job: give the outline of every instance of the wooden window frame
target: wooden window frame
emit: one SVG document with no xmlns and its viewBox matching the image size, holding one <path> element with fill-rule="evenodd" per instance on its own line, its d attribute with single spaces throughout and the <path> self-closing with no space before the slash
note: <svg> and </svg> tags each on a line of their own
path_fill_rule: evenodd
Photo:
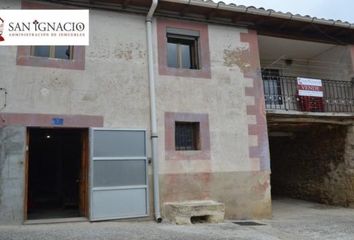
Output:
<svg viewBox="0 0 354 240">
<path fill-rule="evenodd" d="M 171 33 L 167 29 L 167 37 L 166 35 L 167 40 L 166 44 L 171 43 L 173 43 L 177 45 L 176 57 L 177 59 L 177 65 L 176 67 L 168 66 L 169 67 L 183 69 L 192 69 L 196 70 L 200 69 L 199 62 L 200 62 L 199 57 L 199 34 L 196 36 L 186 35 Z M 183 65 L 183 61 L 182 50 L 181 45 L 187 45 L 189 46 L 190 56 L 189 55 L 190 61 L 190 68 L 184 68 Z M 167 54 L 168 56 L 168 51 Z"/>
<path fill-rule="evenodd" d="M 17 55 L 16 64 L 19 66 L 44 67 L 65 69 L 78 70 L 85 70 L 85 46 L 72 46 L 72 58 L 70 59 L 53 58 L 45 57 L 38 57 L 31 55 L 32 51 L 32 46 L 17 46 Z M 71 6 L 58 4 L 41 2 L 34 1 L 22 0 L 21 5 L 21 9 L 77 9 Z"/>
<path fill-rule="evenodd" d="M 49 48 L 49 58 L 48 56 L 47 58 L 62 59 L 64 58 L 59 58 L 55 57 L 55 48 L 58 46 L 48 46 Z M 73 46 L 69 46 L 69 58 L 64 60 L 73 60 L 74 51 L 74 47 Z M 43 56 L 37 56 L 33 53 L 35 53 L 35 48 L 38 46 L 31 46 L 31 56 L 36 57 L 41 57 Z M 38 47 L 40 47 L 39 45 Z M 44 57 L 45 58 L 47 57 Z"/>
<path fill-rule="evenodd" d="M 157 42 L 158 50 L 157 48 L 158 58 L 158 70 L 160 75 L 175 76 L 194 78 L 200 78 L 211 79 L 211 69 L 210 58 L 209 41 L 208 24 L 202 23 L 190 22 L 186 21 L 162 18 L 157 18 Z M 196 58 L 198 66 L 199 67 L 195 69 L 185 68 L 177 68 L 168 66 L 168 60 L 167 55 L 168 51 L 167 46 L 167 38 L 168 34 L 173 34 L 194 37 L 198 37 L 198 58 Z"/>
</svg>

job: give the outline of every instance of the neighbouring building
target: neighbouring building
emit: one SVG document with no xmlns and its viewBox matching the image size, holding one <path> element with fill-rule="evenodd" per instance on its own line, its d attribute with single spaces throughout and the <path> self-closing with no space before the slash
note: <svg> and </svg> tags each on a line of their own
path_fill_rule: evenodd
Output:
<svg viewBox="0 0 354 240">
<path fill-rule="evenodd" d="M 70 0 L 60 1 L 0 0 L 0 9 L 44 9 L 79 8 L 90 9 L 90 46 L 36 46 L 0 47 L 0 216 L 0 224 L 20 224 L 29 220 L 64 217 L 82 217 L 92 220 L 103 220 L 160 215 L 164 218 L 164 203 L 198 200 L 214 200 L 225 204 L 225 217 L 229 219 L 271 218 L 271 194 L 282 195 L 354 208 L 354 25 L 345 22 L 321 19 L 268 10 L 200 0 L 159 0 L 152 16 L 147 15 L 155 1 L 133 0 Z"/>
</svg>

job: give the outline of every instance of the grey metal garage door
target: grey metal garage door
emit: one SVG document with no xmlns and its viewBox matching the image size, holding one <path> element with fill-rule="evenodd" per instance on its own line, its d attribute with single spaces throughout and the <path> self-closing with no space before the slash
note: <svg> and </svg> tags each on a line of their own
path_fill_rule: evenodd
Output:
<svg viewBox="0 0 354 240">
<path fill-rule="evenodd" d="M 138 217 L 148 216 L 148 194 L 147 171 L 146 142 L 146 130 L 132 130 L 110 129 L 94 128 L 90 130 L 90 152 L 91 156 L 90 167 L 90 221 Z"/>
</svg>

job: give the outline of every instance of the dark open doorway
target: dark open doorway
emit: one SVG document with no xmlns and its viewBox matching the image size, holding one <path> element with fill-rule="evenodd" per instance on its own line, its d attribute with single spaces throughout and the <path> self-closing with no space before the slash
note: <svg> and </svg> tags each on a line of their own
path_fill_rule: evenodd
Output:
<svg viewBox="0 0 354 240">
<path fill-rule="evenodd" d="M 319 123 L 297 122 L 295 123 L 275 123 L 269 124 L 269 136 L 271 163 L 272 175 L 271 174 L 272 194 L 272 198 L 291 198 L 333 205 L 347 206 L 347 202 L 346 191 L 347 181 L 345 165 L 345 144 L 347 132 L 347 127 L 342 125 Z"/>
<path fill-rule="evenodd" d="M 55 129 L 31 128 L 28 130 L 29 136 L 28 168 L 27 197 L 27 219 L 68 218 L 86 216 L 87 204 L 86 205 L 87 181 L 87 130 L 81 129 Z"/>
</svg>

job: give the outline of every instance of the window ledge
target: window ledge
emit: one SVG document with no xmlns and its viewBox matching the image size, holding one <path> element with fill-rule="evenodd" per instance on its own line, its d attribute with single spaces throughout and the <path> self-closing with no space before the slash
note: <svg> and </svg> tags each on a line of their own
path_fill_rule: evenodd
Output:
<svg viewBox="0 0 354 240">
<path fill-rule="evenodd" d="M 205 151 L 206 150 L 202 151 L 166 151 L 166 160 L 210 160 L 210 151 Z"/>
<path fill-rule="evenodd" d="M 176 152 L 182 152 L 186 154 L 193 154 L 200 153 L 203 151 L 199 150 L 176 150 Z"/>
<path fill-rule="evenodd" d="M 17 65 L 37 67 L 62 68 L 61 69 L 85 70 L 85 46 L 74 46 L 74 58 L 70 60 L 66 59 L 61 59 L 42 57 L 33 56 L 30 54 L 31 50 L 31 46 L 19 46 L 17 56 Z"/>
<path fill-rule="evenodd" d="M 192 69 L 176 68 L 159 66 L 159 73 L 162 75 L 180 76 L 183 77 L 202 78 L 211 78 L 210 71 L 206 71 L 202 69 Z"/>
</svg>

